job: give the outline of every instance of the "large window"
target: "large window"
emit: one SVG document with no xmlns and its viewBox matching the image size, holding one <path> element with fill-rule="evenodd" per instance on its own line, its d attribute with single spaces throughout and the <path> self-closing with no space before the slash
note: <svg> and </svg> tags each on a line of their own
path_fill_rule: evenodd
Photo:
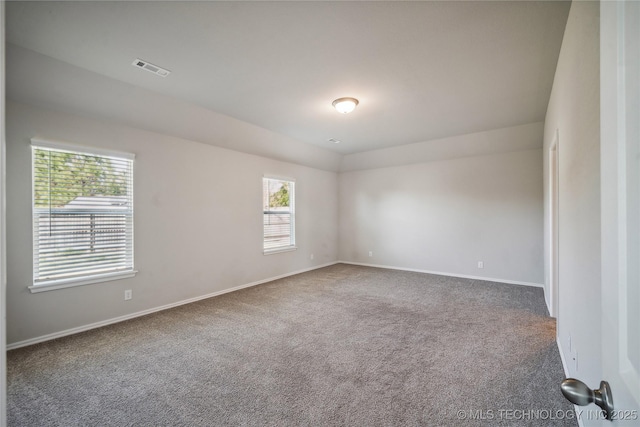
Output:
<svg viewBox="0 0 640 427">
<path fill-rule="evenodd" d="M 295 182 L 290 179 L 285 179 L 266 177 L 263 180 L 263 247 L 264 253 L 272 253 L 295 249 L 295 233 L 294 192 Z"/>
<path fill-rule="evenodd" d="M 31 142 L 33 147 L 33 222 L 34 244 L 34 284 L 30 288 L 32 292 L 118 279 L 133 276 L 133 167 L 133 155 L 109 152 L 35 140 Z"/>
</svg>

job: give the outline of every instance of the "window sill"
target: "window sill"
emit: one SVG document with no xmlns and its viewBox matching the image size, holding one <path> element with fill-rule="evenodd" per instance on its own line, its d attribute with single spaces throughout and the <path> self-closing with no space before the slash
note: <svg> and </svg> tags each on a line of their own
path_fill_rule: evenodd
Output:
<svg viewBox="0 0 640 427">
<path fill-rule="evenodd" d="M 284 252 L 288 252 L 297 250 L 297 246 L 288 246 L 286 247 L 276 248 L 265 250 L 263 250 L 263 254 L 266 255 L 270 255 Z"/>
<path fill-rule="evenodd" d="M 66 288 L 117 280 L 134 277 L 138 271 L 132 270 L 127 270 L 129 271 L 101 274 L 88 277 L 69 279 L 54 280 L 38 283 L 40 284 L 29 286 L 28 288 L 32 293 L 36 293 Z"/>
</svg>

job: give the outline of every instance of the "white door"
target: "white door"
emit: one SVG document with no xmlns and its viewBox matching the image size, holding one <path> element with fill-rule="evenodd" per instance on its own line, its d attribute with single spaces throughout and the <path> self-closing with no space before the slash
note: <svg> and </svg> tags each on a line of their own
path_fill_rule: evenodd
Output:
<svg viewBox="0 0 640 427">
<path fill-rule="evenodd" d="M 603 421 L 604 426 L 640 426 L 640 65 L 640 1 L 615 2 L 602 1 L 600 5 L 601 41 L 601 95 L 602 261 L 602 379 L 608 381 L 612 391 L 614 407 L 614 423 Z"/>
</svg>

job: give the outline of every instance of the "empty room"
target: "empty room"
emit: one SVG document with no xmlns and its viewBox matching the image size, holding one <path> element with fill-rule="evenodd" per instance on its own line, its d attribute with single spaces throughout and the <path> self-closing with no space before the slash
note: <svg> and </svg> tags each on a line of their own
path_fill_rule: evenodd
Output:
<svg viewBox="0 0 640 427">
<path fill-rule="evenodd" d="M 640 3 L 583 1 L 10 1 L 2 2 L 3 50 L 0 275 L 2 279 L 0 425 L 19 426 L 567 426 L 638 425 L 640 402 L 640 203 L 640 124 Z"/>
</svg>

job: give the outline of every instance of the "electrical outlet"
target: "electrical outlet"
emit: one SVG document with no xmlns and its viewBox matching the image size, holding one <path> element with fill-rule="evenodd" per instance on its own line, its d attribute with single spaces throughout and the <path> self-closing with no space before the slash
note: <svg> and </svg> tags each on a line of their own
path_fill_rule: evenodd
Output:
<svg viewBox="0 0 640 427">
<path fill-rule="evenodd" d="M 310 254 L 310 260 L 314 260 L 314 254 L 312 254 L 314 253 Z"/>
<path fill-rule="evenodd" d="M 373 252 L 371 251 L 369 251 L 369 257 L 373 257 Z"/>
<path fill-rule="evenodd" d="M 132 290 L 125 290 L 124 293 L 124 300 L 131 300 L 132 298 Z"/>
<path fill-rule="evenodd" d="M 484 268 L 484 264 L 483 261 L 478 261 L 477 266 L 478 269 L 482 269 Z"/>
</svg>

